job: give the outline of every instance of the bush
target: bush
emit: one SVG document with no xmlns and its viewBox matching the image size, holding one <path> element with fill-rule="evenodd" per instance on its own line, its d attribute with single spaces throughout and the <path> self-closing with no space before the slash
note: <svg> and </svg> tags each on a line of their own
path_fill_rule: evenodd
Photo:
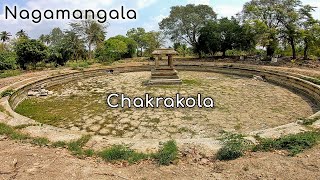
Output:
<svg viewBox="0 0 320 180">
<path fill-rule="evenodd" d="M 244 152 L 249 149 L 250 146 L 247 140 L 244 139 L 242 135 L 232 134 L 226 133 L 221 139 L 223 142 L 224 146 L 218 151 L 217 155 L 217 159 L 222 160 L 233 160 L 243 156 Z"/>
<path fill-rule="evenodd" d="M 5 51 L 1 51 L 0 54 L 0 70 L 12 70 L 17 68 L 16 61 L 16 54 L 13 52 Z"/>
<path fill-rule="evenodd" d="M 8 90 L 6 90 L 1 93 L 1 97 L 5 97 L 10 96 L 14 93 L 14 90 L 10 89 Z"/>
<path fill-rule="evenodd" d="M 3 70 L 5 71 L 1 71 L 0 74 L 0 78 L 4 78 L 20 75 L 21 73 L 21 71 L 19 70 Z"/>
<path fill-rule="evenodd" d="M 176 159 L 177 159 L 178 153 L 178 148 L 175 141 L 171 140 L 163 144 L 163 146 L 159 151 L 159 152 L 154 155 L 154 157 L 157 161 L 159 165 L 168 165 Z"/>
<path fill-rule="evenodd" d="M 102 151 L 103 152 L 98 153 L 98 155 L 106 161 L 111 162 L 122 160 L 127 161 L 131 164 L 134 163 L 138 162 L 149 157 L 148 155 L 141 153 L 134 152 L 134 151 L 125 146 L 121 145 L 114 145 L 112 146 Z"/>
<path fill-rule="evenodd" d="M 36 64 L 41 61 L 45 59 L 47 56 L 47 47 L 41 42 L 37 40 L 22 38 L 23 39 L 19 39 L 15 47 L 15 49 L 17 56 L 17 62 L 20 66 L 22 69 L 26 69 L 28 64 L 32 64 L 34 69 L 35 67 L 36 69 Z"/>
<path fill-rule="evenodd" d="M 280 150 L 286 150 L 288 151 L 290 156 L 293 156 L 304 151 L 305 150 L 310 148 L 317 144 L 320 139 L 320 133 L 318 132 L 303 132 L 305 133 L 301 133 L 293 135 L 288 135 L 274 140 L 272 139 L 260 139 L 260 143 L 255 147 L 254 146 L 254 151 L 261 151 Z"/>
<path fill-rule="evenodd" d="M 84 154 L 82 147 L 85 146 L 86 143 L 90 140 L 91 136 L 87 135 L 85 136 L 84 136 L 80 139 L 76 141 L 71 142 L 67 144 L 68 148 L 72 153 L 72 154 L 77 156 L 82 157 Z"/>
<path fill-rule="evenodd" d="M 85 61 L 81 61 L 75 62 L 76 61 L 72 62 L 67 62 L 67 66 L 72 68 L 74 70 L 79 70 L 83 69 L 88 68 L 90 64 L 88 63 L 90 62 Z"/>
<path fill-rule="evenodd" d="M 46 146 L 51 142 L 46 138 L 37 138 L 33 139 L 31 143 L 35 145 L 39 146 L 43 147 L 41 146 Z"/>
<path fill-rule="evenodd" d="M 25 140 L 29 138 L 28 136 L 21 133 L 20 133 L 11 127 L 5 124 L 1 123 L 0 124 L 0 135 L 5 135 L 14 140 Z"/>
</svg>

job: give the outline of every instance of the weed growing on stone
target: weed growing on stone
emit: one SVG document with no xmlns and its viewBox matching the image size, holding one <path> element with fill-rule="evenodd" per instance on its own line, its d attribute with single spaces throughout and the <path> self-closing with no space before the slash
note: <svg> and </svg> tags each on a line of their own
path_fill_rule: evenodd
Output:
<svg viewBox="0 0 320 180">
<path fill-rule="evenodd" d="M 177 159 L 178 153 L 178 149 L 177 145 L 175 141 L 171 140 L 163 144 L 162 148 L 157 153 L 152 156 L 155 158 L 159 165 L 168 165 L 172 162 Z"/>
<path fill-rule="evenodd" d="M 31 142 L 31 144 L 33 144 L 41 147 L 49 145 L 50 141 L 46 138 L 34 138 Z"/>
<path fill-rule="evenodd" d="M 25 140 L 29 138 L 30 137 L 19 132 L 15 131 L 15 129 L 5 124 L 1 123 L 0 124 L 0 135 L 5 135 L 9 137 L 10 139 L 17 140 Z"/>
<path fill-rule="evenodd" d="M 11 89 L 7 90 L 6 90 L 1 93 L 1 97 L 4 97 L 11 96 L 15 91 Z"/>
<path fill-rule="evenodd" d="M 263 151 L 282 150 L 286 150 L 288 151 L 290 156 L 294 156 L 299 153 L 303 152 L 304 150 L 309 149 L 317 144 L 320 140 L 320 131 L 315 131 L 317 132 L 305 132 L 293 135 L 289 135 L 276 139 L 262 139 L 258 140 L 260 141 L 258 145 L 256 145 L 253 149 L 253 151 Z"/>
<path fill-rule="evenodd" d="M 67 143 L 62 141 L 59 141 L 52 143 L 52 147 L 57 148 L 65 148 L 67 145 Z"/>
<path fill-rule="evenodd" d="M 71 151 L 72 154 L 79 157 L 83 157 L 84 156 L 84 152 L 83 147 L 90 139 L 91 137 L 90 135 L 86 135 L 84 136 L 78 140 L 76 141 L 71 142 L 67 144 L 68 150 Z"/>
<path fill-rule="evenodd" d="M 98 154 L 100 157 L 106 161 L 110 162 L 121 161 L 128 161 L 130 164 L 135 163 L 148 158 L 149 157 L 147 154 L 139 153 L 135 152 L 127 147 L 122 145 L 115 145 L 105 149 L 99 153 Z"/>
<path fill-rule="evenodd" d="M 250 148 L 250 144 L 246 139 L 245 141 L 244 136 L 237 134 L 235 134 L 225 133 L 221 139 L 223 143 L 223 147 L 218 151 L 217 155 L 217 159 L 222 160 L 233 160 L 238 158 L 244 155 L 244 152 Z"/>
</svg>

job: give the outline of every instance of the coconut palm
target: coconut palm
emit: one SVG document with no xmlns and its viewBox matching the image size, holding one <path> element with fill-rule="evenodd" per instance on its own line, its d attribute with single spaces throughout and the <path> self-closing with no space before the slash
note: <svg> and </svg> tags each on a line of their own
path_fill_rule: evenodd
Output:
<svg viewBox="0 0 320 180">
<path fill-rule="evenodd" d="M 6 31 L 2 31 L 0 34 L 0 39 L 3 43 L 9 40 L 11 35 L 10 33 Z"/>
<path fill-rule="evenodd" d="M 79 22 L 71 23 L 72 31 L 76 32 L 76 33 L 84 38 L 84 40 L 89 44 L 87 44 L 89 52 L 89 59 L 93 58 L 92 57 L 92 48 L 93 46 L 97 47 L 102 44 L 102 43 L 105 39 L 106 29 L 108 24 L 103 24 L 105 25 L 100 24 L 93 20 L 89 20 L 84 20 Z"/>
<path fill-rule="evenodd" d="M 28 36 L 26 32 L 22 29 L 16 33 L 16 36 L 19 38 L 27 38 Z"/>
</svg>

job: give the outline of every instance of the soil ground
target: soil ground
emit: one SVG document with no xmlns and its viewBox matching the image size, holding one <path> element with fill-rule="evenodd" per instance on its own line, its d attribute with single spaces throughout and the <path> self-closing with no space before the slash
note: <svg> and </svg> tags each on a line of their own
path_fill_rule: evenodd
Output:
<svg viewBox="0 0 320 180">
<path fill-rule="evenodd" d="M 0 143 L 0 155 L 1 159 L 0 168 L 0 179 L 48 179 L 113 179 L 117 180 L 136 179 L 144 180 L 155 179 L 217 179 L 312 179 L 319 179 L 320 175 L 320 146 L 315 147 L 295 157 L 286 156 L 283 152 L 263 153 L 251 153 L 242 158 L 236 160 L 224 162 L 215 160 L 211 160 L 203 165 L 192 160 L 193 159 L 182 160 L 175 165 L 165 166 L 160 167 L 151 162 L 143 162 L 139 164 L 127 166 L 122 164 L 111 164 L 103 162 L 98 159 L 78 159 L 65 150 L 61 149 L 54 149 L 35 147 L 28 144 L 23 144 L 8 140 L 2 140 Z"/>
<path fill-rule="evenodd" d="M 140 164 L 128 166 L 121 164 L 114 165 L 103 162 L 98 159 L 79 159 L 71 155 L 67 150 L 61 149 L 52 149 L 44 147 L 36 147 L 29 144 L 24 144 L 15 142 L 0 136 L 0 179 L 78 179 L 114 179 L 118 180 L 133 179 L 165 179 L 319 179 L 320 175 L 320 145 L 304 152 L 295 157 L 288 157 L 282 152 L 258 153 L 251 153 L 239 159 L 233 161 L 223 162 L 212 160 L 208 162 L 196 162 L 196 158 L 181 160 L 177 165 L 165 166 L 160 167 L 151 162 L 144 162 Z M 39 72 L 24 74 L 20 76 L 3 79 L 0 80 L 0 88 L 29 78 L 38 78 L 54 71 Z M 320 77 L 320 73 L 319 69 L 307 69 L 280 67 L 276 68 L 287 71 L 296 72 L 316 77 Z"/>
</svg>

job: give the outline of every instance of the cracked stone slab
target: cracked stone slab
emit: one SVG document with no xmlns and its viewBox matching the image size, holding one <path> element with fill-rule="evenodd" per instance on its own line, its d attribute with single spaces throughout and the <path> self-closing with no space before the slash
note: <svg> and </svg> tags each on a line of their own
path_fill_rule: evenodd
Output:
<svg viewBox="0 0 320 180">
<path fill-rule="evenodd" d="M 30 126 L 23 129 L 22 128 L 22 132 L 29 134 L 32 137 L 42 137 L 46 138 L 50 141 L 52 142 L 56 142 L 61 141 L 68 142 L 80 139 L 84 134 L 76 131 L 72 131 L 47 125 L 43 125 L 41 126 Z"/>
<path fill-rule="evenodd" d="M 299 133 L 308 131 L 307 127 L 300 125 L 296 123 L 292 123 L 288 124 L 274 128 L 270 128 L 270 129 L 255 131 L 250 133 L 250 135 L 255 136 L 257 135 L 263 138 L 279 138 L 282 136 L 292 134 L 297 134 Z"/>
</svg>

